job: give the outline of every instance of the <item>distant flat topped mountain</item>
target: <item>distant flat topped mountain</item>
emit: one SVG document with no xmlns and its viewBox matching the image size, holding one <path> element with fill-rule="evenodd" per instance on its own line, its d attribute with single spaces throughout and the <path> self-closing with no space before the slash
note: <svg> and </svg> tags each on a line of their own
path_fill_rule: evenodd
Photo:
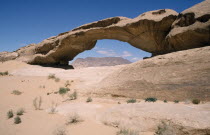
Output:
<svg viewBox="0 0 210 135">
<path fill-rule="evenodd" d="M 74 68 L 78 68 L 93 67 L 109 66 L 121 65 L 125 64 L 129 64 L 132 63 L 128 60 L 121 57 L 88 57 L 86 58 L 79 58 L 75 60 L 72 64 L 74 67 Z"/>
</svg>

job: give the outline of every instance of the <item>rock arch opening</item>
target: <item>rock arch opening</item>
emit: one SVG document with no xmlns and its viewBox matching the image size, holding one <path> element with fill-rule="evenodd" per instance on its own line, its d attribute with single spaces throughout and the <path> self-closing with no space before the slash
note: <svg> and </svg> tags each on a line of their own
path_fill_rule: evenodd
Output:
<svg viewBox="0 0 210 135">
<path fill-rule="evenodd" d="M 114 59 L 115 57 L 120 58 L 133 62 L 143 59 L 145 57 L 150 57 L 151 55 L 151 53 L 149 53 L 134 47 L 129 44 L 129 43 L 116 40 L 104 39 L 102 40 L 98 40 L 94 48 L 90 50 L 87 50 L 79 54 L 71 61 L 69 61 L 69 65 L 73 63 L 74 66 L 74 63 L 77 59 L 81 61 L 85 61 L 85 58 L 105 58 L 103 57 L 112 58 Z M 107 61 L 103 62 L 106 63 L 106 62 Z M 101 65 L 103 64 L 102 62 Z"/>
<path fill-rule="evenodd" d="M 165 39 L 171 28 L 172 23 L 174 22 L 177 16 L 177 12 L 169 9 L 163 10 L 151 11 L 132 19 L 124 17 L 114 17 L 105 19 L 100 21 L 87 24 L 84 25 L 67 32 L 60 34 L 57 36 L 49 38 L 38 44 L 35 48 L 35 56 L 27 63 L 36 64 L 42 64 L 63 65 L 68 64 L 69 61 L 74 59 L 78 54 L 83 52 L 86 50 L 91 50 L 96 44 L 98 40 L 107 39 L 111 39 L 126 42 L 132 46 L 153 54 L 163 54 L 171 51 L 166 39 Z M 157 12 L 159 14 L 153 14 Z"/>
</svg>

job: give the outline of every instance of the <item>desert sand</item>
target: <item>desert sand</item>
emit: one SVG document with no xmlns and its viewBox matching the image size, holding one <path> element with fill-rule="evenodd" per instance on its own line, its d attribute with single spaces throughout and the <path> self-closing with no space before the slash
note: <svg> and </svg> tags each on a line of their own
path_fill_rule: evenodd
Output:
<svg viewBox="0 0 210 135">
<path fill-rule="evenodd" d="M 164 121 L 171 126 L 169 129 L 171 133 L 178 133 L 182 134 L 182 129 L 193 134 L 208 134 L 210 130 L 210 103 L 207 102 L 196 105 L 191 103 L 181 102 L 177 104 L 173 102 L 164 103 L 161 99 L 154 103 L 150 103 L 146 102 L 142 99 L 137 99 L 137 102 L 133 104 L 127 104 L 128 97 L 117 97 L 97 95 L 95 89 L 91 91 L 89 88 L 98 83 L 112 73 L 124 67 L 124 65 L 109 67 L 95 67 L 79 69 L 71 69 L 67 70 L 49 67 L 43 67 L 36 65 L 30 65 L 17 61 L 8 61 L 0 64 L 0 72 L 9 71 L 9 76 L 0 76 L 0 120 L 0 135 L 59 135 L 57 131 L 65 131 L 67 135 L 115 135 L 121 129 L 127 129 L 135 131 L 142 135 L 153 135 L 157 130 L 159 125 Z M 69 88 L 71 90 L 67 93 L 72 93 L 77 90 L 78 96 L 77 100 L 68 100 L 68 94 L 61 96 L 59 93 L 55 94 L 61 87 L 65 87 L 67 79 L 70 83 Z M 20 116 L 22 122 L 19 124 L 14 124 L 14 118 L 16 115 L 16 111 L 21 108 L 24 108 L 25 112 L 24 114 Z M 36 97 L 42 97 L 42 102 L 40 110 L 34 110 L 33 101 Z M 67 122 L 70 116 L 78 115 L 79 122 L 67 125 Z M 56 82 L 54 79 L 48 79 L 49 74 L 55 74 L 60 80 Z M 7 113 L 11 108 L 14 113 L 14 117 L 9 119 L 7 117 Z M 12 94 L 13 90 L 17 90 L 23 93 L 19 95 Z M 52 106 L 57 104 L 54 114 L 51 113 Z M 94 100 L 88 103 L 86 101 L 89 96 Z"/>
</svg>

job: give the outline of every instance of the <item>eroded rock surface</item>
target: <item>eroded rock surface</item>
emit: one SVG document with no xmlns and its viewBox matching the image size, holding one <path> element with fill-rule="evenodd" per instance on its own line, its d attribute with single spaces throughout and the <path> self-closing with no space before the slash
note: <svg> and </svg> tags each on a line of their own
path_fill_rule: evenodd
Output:
<svg viewBox="0 0 210 135">
<path fill-rule="evenodd" d="M 178 17 L 172 26 L 172 29 L 167 37 L 167 41 L 168 40 L 171 47 L 175 50 L 183 50 L 198 47 L 206 46 L 210 44 L 210 0 L 207 0 L 203 2 L 184 11 L 178 15 Z"/>
<path fill-rule="evenodd" d="M 104 39 L 113 39 L 122 41 L 127 42 L 131 45 L 135 47 L 151 53 L 154 55 L 163 54 L 175 51 L 210 45 L 210 20 L 209 22 L 210 15 L 210 0 L 205 1 L 193 7 L 184 11 L 180 14 L 173 10 L 169 9 L 165 9 L 147 12 L 142 14 L 137 17 L 132 19 L 124 17 L 114 17 L 83 25 L 79 27 L 72 30 L 47 39 L 36 45 L 31 46 L 27 47 L 21 48 L 22 51 L 16 51 L 18 54 L 17 58 L 28 63 L 33 64 L 38 64 L 67 65 L 69 61 L 73 59 L 77 55 L 85 50 L 89 50 L 93 48 L 97 42 L 97 40 Z M 2 61 L 3 58 L 0 59 Z"/>
<path fill-rule="evenodd" d="M 33 59 L 28 63 L 37 64 L 43 64 L 47 63 L 51 64 L 55 64 L 59 62 L 59 64 L 66 64 L 70 60 L 71 60 L 78 54 L 86 50 L 89 50 L 93 48 L 98 40 L 103 39 L 114 39 L 130 43 L 132 45 L 143 50 L 154 53 L 157 52 L 163 52 L 167 51 L 166 46 L 165 40 L 164 39 L 170 29 L 171 25 L 175 20 L 178 13 L 169 9 L 164 10 L 160 10 L 164 12 L 154 11 L 148 12 L 133 19 L 122 17 L 114 17 L 84 25 L 73 30 L 65 33 L 59 34 L 58 36 L 47 39 L 36 46 L 35 53 L 36 53 Z"/>
<path fill-rule="evenodd" d="M 0 52 L 0 61 L 2 62 L 10 60 L 13 60 L 17 58 L 18 57 L 18 53 L 14 52 Z"/>
<path fill-rule="evenodd" d="M 94 86 L 96 88 L 90 88 L 97 90 L 97 93 L 105 94 L 110 95 L 124 96 L 134 98 L 139 98 L 144 99 L 148 97 L 155 97 L 162 100 L 172 100 L 170 101 L 178 100 L 183 101 L 195 99 L 210 100 L 210 59 L 208 59 L 210 56 L 210 46 L 204 47 L 175 52 L 163 55 L 161 55 L 148 59 L 139 61 L 125 66 L 110 74 L 101 81 L 101 82 Z"/>
</svg>

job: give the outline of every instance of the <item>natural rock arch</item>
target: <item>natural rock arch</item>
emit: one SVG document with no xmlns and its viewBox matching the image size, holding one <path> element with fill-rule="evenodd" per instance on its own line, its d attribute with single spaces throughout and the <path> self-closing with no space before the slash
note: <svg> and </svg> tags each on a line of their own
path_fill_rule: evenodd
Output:
<svg viewBox="0 0 210 135">
<path fill-rule="evenodd" d="M 35 57 L 28 63 L 35 64 L 67 64 L 71 60 L 78 54 L 86 50 L 89 50 L 93 48 L 98 40 L 103 39 L 113 39 L 126 42 L 130 44 L 135 47 L 154 54 L 166 53 L 172 50 L 167 46 L 167 42 L 165 38 L 170 30 L 172 24 L 175 20 L 178 14 L 179 13 L 169 9 L 164 10 L 160 10 L 148 12 L 137 17 L 138 18 L 131 19 L 124 17 L 116 17 L 110 18 L 84 25 L 66 33 L 62 33 L 55 37 L 50 38 L 45 40 L 35 47 Z"/>
<path fill-rule="evenodd" d="M 72 30 L 47 39 L 38 44 L 34 44 L 21 48 L 14 52 L 10 53 L 0 53 L 0 61 L 3 61 L 13 59 L 17 59 L 32 64 L 36 64 L 65 65 L 77 55 L 83 51 L 92 49 L 96 45 L 97 40 L 104 39 L 113 39 L 122 41 L 127 42 L 131 45 L 135 47 L 151 53 L 154 55 L 163 54 L 175 51 L 183 50 L 198 47 L 206 46 L 210 44 L 210 0 L 207 0 L 190 8 L 186 10 L 179 14 L 175 11 L 170 9 L 166 9 L 146 12 L 133 19 L 128 18 L 124 17 L 114 17 L 102 20 L 81 26 Z"/>
</svg>

